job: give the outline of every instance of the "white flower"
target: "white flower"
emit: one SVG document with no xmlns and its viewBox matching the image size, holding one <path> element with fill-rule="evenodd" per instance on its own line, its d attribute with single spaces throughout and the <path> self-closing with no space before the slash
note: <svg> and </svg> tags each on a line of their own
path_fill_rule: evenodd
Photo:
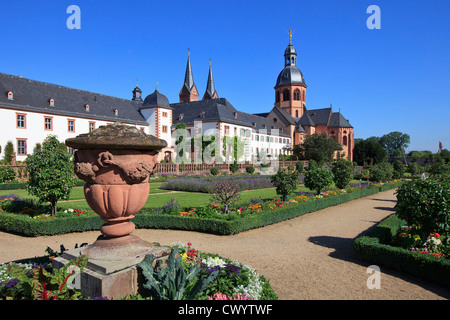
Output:
<svg viewBox="0 0 450 320">
<path fill-rule="evenodd" d="M 208 257 L 202 261 L 205 264 L 209 267 L 213 267 L 217 266 L 221 267 L 225 267 L 226 263 L 224 260 L 218 257 Z"/>
</svg>

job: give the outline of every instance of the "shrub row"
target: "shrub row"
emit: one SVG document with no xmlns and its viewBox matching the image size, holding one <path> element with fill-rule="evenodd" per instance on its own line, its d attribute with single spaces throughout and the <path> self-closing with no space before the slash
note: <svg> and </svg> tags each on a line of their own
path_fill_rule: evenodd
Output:
<svg viewBox="0 0 450 320">
<path fill-rule="evenodd" d="M 389 245 L 392 238 L 398 231 L 403 224 L 403 221 L 395 215 L 391 215 L 371 229 L 355 240 L 354 245 L 354 251 L 360 259 L 369 263 L 390 268 L 407 273 L 436 282 L 450 288 L 450 260 L 435 257 L 435 256 L 407 250 L 402 248 Z"/>
<path fill-rule="evenodd" d="M 195 217 L 186 217 L 173 215 L 155 214 L 142 212 L 137 214 L 133 220 L 137 228 L 172 229 L 185 230 L 224 235 L 229 235 L 239 233 L 246 230 L 265 226 L 276 223 L 308 213 L 353 200 L 362 197 L 374 194 L 381 190 L 377 187 L 371 187 L 361 190 L 357 190 L 346 194 L 310 201 L 297 205 L 280 208 L 276 210 L 254 214 L 233 220 L 210 219 Z M 85 217 L 79 216 L 54 219 L 34 219 L 24 216 L 8 213 L 0 213 L 0 229 L 11 232 L 27 236 L 48 236 L 73 232 L 80 232 L 85 231 L 98 230 L 104 222 L 98 216 L 90 217 Z"/>
</svg>

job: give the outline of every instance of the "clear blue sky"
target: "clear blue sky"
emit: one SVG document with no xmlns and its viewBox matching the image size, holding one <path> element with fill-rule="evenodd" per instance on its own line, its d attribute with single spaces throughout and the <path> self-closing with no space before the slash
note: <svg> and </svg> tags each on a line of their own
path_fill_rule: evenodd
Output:
<svg viewBox="0 0 450 320">
<path fill-rule="evenodd" d="M 307 108 L 312 109 L 329 107 L 331 102 L 335 111 L 340 110 L 354 127 L 356 139 L 378 136 L 394 131 L 408 133 L 411 137 L 411 144 L 408 150 L 428 150 L 436 152 L 440 140 L 444 147 L 450 149 L 449 119 L 450 111 L 450 18 L 450 1 L 349 0 L 229 1 L 122 1 L 110 0 L 4 1 L 0 5 L 0 26 L 3 35 L 0 47 L 1 72 L 129 99 L 137 78 L 145 96 L 153 92 L 157 81 L 159 91 L 167 96 L 171 102 L 178 102 L 178 95 L 184 79 L 188 48 L 190 48 L 194 79 L 201 97 L 205 91 L 210 57 L 212 62 L 215 83 L 219 96 L 227 98 L 237 109 L 249 113 L 268 112 L 274 104 L 274 87 L 277 76 L 284 66 L 283 54 L 289 40 L 288 31 L 293 29 L 293 43 L 298 53 L 298 66 L 304 74 L 307 85 Z M 81 30 L 69 30 L 66 25 L 68 5 L 79 5 L 81 12 Z M 379 5 L 381 12 L 381 30 L 369 30 L 366 25 L 368 5 Z"/>
</svg>

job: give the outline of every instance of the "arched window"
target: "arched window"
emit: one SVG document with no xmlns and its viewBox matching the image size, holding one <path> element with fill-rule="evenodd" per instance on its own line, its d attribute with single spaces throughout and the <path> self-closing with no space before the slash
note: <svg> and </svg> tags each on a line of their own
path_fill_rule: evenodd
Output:
<svg viewBox="0 0 450 320">
<path fill-rule="evenodd" d="M 348 142 L 347 144 L 347 136 L 344 136 L 343 139 L 343 145 L 346 146 L 347 146 Z"/>
<path fill-rule="evenodd" d="M 294 92 L 294 97 L 293 95 L 294 100 L 300 100 L 300 92 L 297 88 Z"/>
<path fill-rule="evenodd" d="M 283 93 L 283 101 L 289 101 L 290 99 L 290 94 L 289 90 L 284 90 Z"/>
<path fill-rule="evenodd" d="M 299 115 L 298 110 L 296 110 L 295 113 L 295 117 L 297 117 L 298 119 Z"/>
<path fill-rule="evenodd" d="M 11 91 L 10 90 L 7 94 L 8 101 L 9 100 L 13 100 L 13 92 Z"/>
</svg>

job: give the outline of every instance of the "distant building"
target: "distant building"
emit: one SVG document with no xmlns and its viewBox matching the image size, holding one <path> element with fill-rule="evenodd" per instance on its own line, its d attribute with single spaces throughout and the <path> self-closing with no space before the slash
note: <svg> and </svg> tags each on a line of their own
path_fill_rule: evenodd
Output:
<svg viewBox="0 0 450 320">
<path fill-rule="evenodd" d="M 263 153 L 271 157 L 277 157 L 281 154 L 290 154 L 294 145 L 302 143 L 305 136 L 315 133 L 325 133 L 335 138 L 343 147 L 345 155 L 352 161 L 354 140 L 353 128 L 340 112 L 333 112 L 332 108 L 307 110 L 306 105 L 306 84 L 302 73 L 297 66 L 297 54 L 290 35 L 290 41 L 285 53 L 285 66 L 278 76 L 275 87 L 275 102 L 271 111 L 263 114 L 251 114 L 239 111 L 225 98 L 219 98 L 214 82 L 211 61 L 206 89 L 201 99 L 194 81 L 189 52 L 184 82 L 180 91 L 178 103 L 170 103 L 166 96 L 156 90 L 142 100 L 142 90 L 136 85 L 129 100 L 28 79 L 22 77 L 0 73 L 0 145 L 4 156 L 4 147 L 9 140 L 13 142 L 17 160 L 22 161 L 33 151 L 37 143 L 42 143 L 49 134 L 56 135 L 60 141 L 94 130 L 100 126 L 118 122 L 133 126 L 168 142 L 168 147 L 162 150 L 160 160 L 174 160 L 174 139 L 171 135 L 177 124 L 184 123 L 191 137 L 200 134 L 214 134 L 220 139 L 219 156 L 224 154 L 223 137 L 232 137 L 237 136 L 245 142 L 243 160 L 254 161 Z"/>
</svg>

